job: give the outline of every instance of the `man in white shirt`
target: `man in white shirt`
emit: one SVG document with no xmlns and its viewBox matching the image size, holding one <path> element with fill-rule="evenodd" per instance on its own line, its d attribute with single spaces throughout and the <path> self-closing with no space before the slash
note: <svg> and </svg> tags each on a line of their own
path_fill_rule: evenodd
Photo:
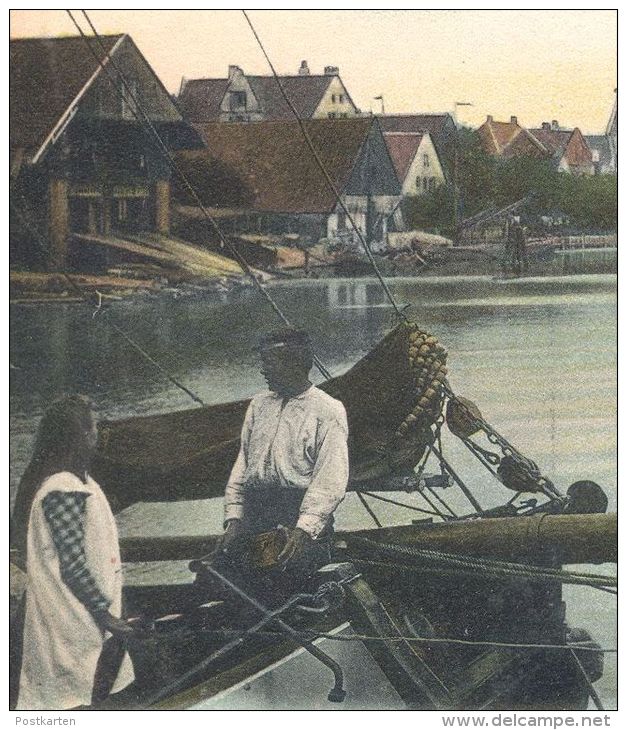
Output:
<svg viewBox="0 0 627 730">
<path fill-rule="evenodd" d="M 264 337 L 260 349 L 261 369 L 270 389 L 254 396 L 246 414 L 242 430 L 240 450 L 225 491 L 225 532 L 220 546 L 223 554 L 236 553 L 236 547 L 253 535 L 269 531 L 281 525 L 288 528 L 287 541 L 277 558 L 284 572 L 308 576 L 328 560 L 332 533 L 333 513 L 345 496 L 349 469 L 347 444 L 348 428 L 343 404 L 312 385 L 309 379 L 313 355 L 309 337 L 303 331 L 288 329 Z"/>
</svg>

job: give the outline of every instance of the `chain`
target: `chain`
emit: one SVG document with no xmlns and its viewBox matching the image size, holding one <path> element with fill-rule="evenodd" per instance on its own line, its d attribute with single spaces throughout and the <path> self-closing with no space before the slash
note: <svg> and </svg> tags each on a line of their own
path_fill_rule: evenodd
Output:
<svg viewBox="0 0 627 730">
<path fill-rule="evenodd" d="M 531 481 L 543 492 L 552 499 L 561 501 L 565 499 L 558 491 L 550 480 L 542 475 L 538 466 L 534 461 L 524 456 L 521 452 L 486 421 L 482 417 L 472 413 L 468 407 L 454 394 L 448 382 L 445 382 L 442 387 L 445 396 L 464 412 L 472 422 L 478 425 L 490 443 L 499 447 L 503 455 L 512 461 L 515 465 L 516 469 L 528 476 Z M 488 457 L 489 452 L 482 449 L 468 439 L 461 438 L 463 442 L 484 465 L 489 468 L 486 462 L 491 463 L 492 459 Z M 484 458 L 480 458 L 479 451 Z"/>
</svg>

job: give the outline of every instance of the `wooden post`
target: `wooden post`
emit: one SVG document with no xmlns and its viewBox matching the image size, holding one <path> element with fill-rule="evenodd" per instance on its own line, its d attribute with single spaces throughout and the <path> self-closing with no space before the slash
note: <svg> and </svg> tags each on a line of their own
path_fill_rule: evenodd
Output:
<svg viewBox="0 0 627 730">
<path fill-rule="evenodd" d="M 112 201 L 110 197 L 105 194 L 102 198 L 102 231 L 103 235 L 108 236 L 111 231 L 111 205 Z"/>
<path fill-rule="evenodd" d="M 48 268 L 52 270 L 63 270 L 67 262 L 67 239 L 69 231 L 68 181 L 61 179 L 53 179 L 49 181 L 48 200 L 49 209 L 48 214 L 50 247 L 48 263 Z"/>
<path fill-rule="evenodd" d="M 88 198 L 87 202 L 88 204 L 88 233 L 93 234 L 97 234 L 97 224 L 96 205 L 96 201 L 92 198 Z"/>
<path fill-rule="evenodd" d="M 157 232 L 165 235 L 169 234 L 170 228 L 170 184 L 168 180 L 157 180 L 155 190 L 155 219 L 155 227 Z"/>
</svg>

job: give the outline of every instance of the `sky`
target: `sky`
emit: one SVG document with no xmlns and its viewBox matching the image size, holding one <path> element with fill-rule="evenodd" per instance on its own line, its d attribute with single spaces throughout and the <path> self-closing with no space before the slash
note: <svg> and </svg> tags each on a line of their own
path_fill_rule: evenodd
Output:
<svg viewBox="0 0 627 730">
<path fill-rule="evenodd" d="M 533 127 L 556 118 L 563 127 L 578 127 L 585 133 L 603 133 L 613 104 L 617 78 L 617 14 L 615 10 L 408 10 L 386 11 L 364 10 L 253 10 L 248 12 L 278 72 L 296 73 L 302 59 L 307 60 L 312 73 L 322 73 L 325 65 L 339 66 L 342 79 L 356 104 L 364 111 L 381 111 L 381 103 L 373 98 L 383 94 L 386 113 L 455 111 L 455 102 L 470 102 L 473 106 L 456 106 L 459 122 L 476 127 L 490 114 L 497 120 L 507 121 L 514 114 L 523 126 Z M 89 15 L 99 34 L 128 32 L 168 89 L 177 93 L 182 78 L 226 77 L 229 64 L 239 65 L 246 73 L 269 74 L 269 68 L 240 10 L 152 10 L 148 11 L 90 10 Z M 64 10 L 14 10 L 10 16 L 10 37 L 73 35 L 78 33 Z"/>
</svg>

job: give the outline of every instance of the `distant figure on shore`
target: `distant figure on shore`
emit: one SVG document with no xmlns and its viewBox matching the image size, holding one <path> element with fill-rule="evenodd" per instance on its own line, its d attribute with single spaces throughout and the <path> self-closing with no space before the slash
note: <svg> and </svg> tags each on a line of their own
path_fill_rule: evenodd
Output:
<svg viewBox="0 0 627 730">
<path fill-rule="evenodd" d="M 505 246 L 504 267 L 506 272 L 519 276 L 526 272 L 527 268 L 527 255 L 526 236 L 524 228 L 521 224 L 519 217 L 510 216 Z"/>
<path fill-rule="evenodd" d="M 18 710 L 60 710 L 87 706 L 127 687 L 135 678 L 132 665 L 121 639 L 133 633 L 132 625 L 121 619 L 122 575 L 116 523 L 105 495 L 88 473 L 97 442 L 97 427 L 91 403 L 86 397 L 70 394 L 50 405 L 41 420 L 32 458 L 19 486 L 14 513 L 14 546 L 25 559 L 27 575 L 21 651 Z"/>
</svg>

